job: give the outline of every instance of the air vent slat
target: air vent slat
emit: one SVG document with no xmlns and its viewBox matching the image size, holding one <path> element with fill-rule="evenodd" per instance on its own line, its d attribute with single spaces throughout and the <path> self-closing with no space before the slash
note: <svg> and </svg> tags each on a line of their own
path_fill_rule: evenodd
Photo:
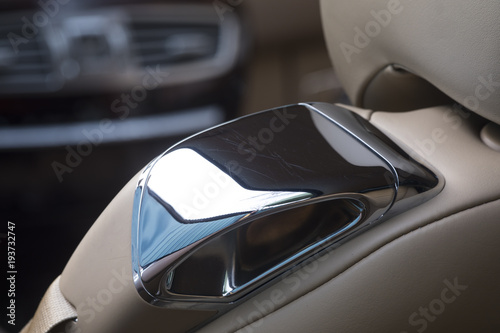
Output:
<svg viewBox="0 0 500 333">
<path fill-rule="evenodd" d="M 182 33 L 195 33 L 204 32 L 212 34 L 217 32 L 217 27 L 213 26 L 197 26 L 180 28 L 178 27 L 171 27 L 160 25 L 156 28 L 146 28 L 138 26 L 132 27 L 134 29 L 131 33 L 132 38 L 148 39 L 159 38 L 164 38 L 171 35 Z"/>
<path fill-rule="evenodd" d="M 0 85 L 5 84 L 5 85 L 9 84 L 24 85 L 22 84 L 44 83 L 46 79 L 46 75 L 38 74 L 40 75 L 32 74 L 16 74 L 15 76 L 9 77 L 5 77 L 0 74 Z"/>
<path fill-rule="evenodd" d="M 16 55 L 17 58 L 40 57 L 41 56 L 45 57 L 50 55 L 48 49 L 37 49 L 35 50 L 20 50 Z"/>
<path fill-rule="evenodd" d="M 192 24 L 178 25 L 160 21 L 139 21 L 137 20 L 130 25 L 131 33 L 131 41 L 130 48 L 137 62 L 142 66 L 161 65 L 167 65 L 197 61 L 215 56 L 217 50 L 219 29 L 218 25 Z"/>
<path fill-rule="evenodd" d="M 129 48 L 133 51 L 137 51 L 156 50 L 160 52 L 164 52 L 165 50 L 165 41 L 154 41 L 152 42 L 148 42 L 136 43 Z"/>
<path fill-rule="evenodd" d="M 13 46 L 8 37 L 8 33 L 13 32 L 22 37 L 22 23 L 21 21 L 15 25 L 8 23 L 0 23 L 0 60 L 0 88 L 2 91 L 17 90 L 43 90 L 46 84 L 47 75 L 53 71 L 50 52 L 44 40 L 44 35 L 40 33 L 32 38 L 27 38 L 19 42 Z"/>
<path fill-rule="evenodd" d="M 47 64 L 41 63 L 19 63 L 12 65 L 9 69 L 9 71 L 14 73 L 17 72 L 24 72 L 28 71 L 28 72 L 32 71 L 41 72 L 48 72 L 51 68 L 51 66 Z"/>
</svg>

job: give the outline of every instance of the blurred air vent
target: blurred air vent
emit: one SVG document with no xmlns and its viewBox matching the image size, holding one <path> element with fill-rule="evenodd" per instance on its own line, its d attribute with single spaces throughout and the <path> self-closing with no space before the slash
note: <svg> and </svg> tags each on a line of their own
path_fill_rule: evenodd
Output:
<svg viewBox="0 0 500 333">
<path fill-rule="evenodd" d="M 17 94 L 62 95 L 127 91 L 144 81 L 146 76 L 153 75 L 155 79 L 155 89 L 170 86 L 179 86 L 222 77 L 238 64 L 241 46 L 241 32 L 239 19 L 232 13 L 226 13 L 222 19 L 211 5 L 144 5 L 98 8 L 91 10 L 61 12 L 52 18 L 48 24 L 38 27 L 26 20 L 35 15 L 26 11 L 0 15 L 0 96 Z"/>
<path fill-rule="evenodd" d="M 11 91 L 22 91 L 27 92 L 45 90 L 47 82 L 47 76 L 53 71 L 50 52 L 48 47 L 43 39 L 43 35 L 39 33 L 31 38 L 25 38 L 21 32 L 21 24 L 17 25 L 10 25 L 4 24 L 0 26 L 0 88 L 3 93 Z"/>
<path fill-rule="evenodd" d="M 214 57 L 217 51 L 219 38 L 219 26 L 214 24 L 177 24 L 168 22 L 141 20 L 136 20 L 130 25 L 131 35 L 131 53 L 137 57 L 137 62 L 143 66 L 169 65 L 193 62 L 208 59 Z"/>
</svg>

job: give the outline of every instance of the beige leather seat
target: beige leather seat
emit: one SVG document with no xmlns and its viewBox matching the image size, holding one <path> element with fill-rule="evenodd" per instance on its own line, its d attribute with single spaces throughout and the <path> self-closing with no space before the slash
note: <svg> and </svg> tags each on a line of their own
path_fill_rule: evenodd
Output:
<svg viewBox="0 0 500 333">
<path fill-rule="evenodd" d="M 500 157 L 497 127 L 490 123 L 500 123 L 500 3 L 496 0 L 473 2 L 462 0 L 419 1 L 413 0 L 356 1 L 346 0 L 322 0 L 321 5 L 327 42 L 335 68 L 351 99 L 358 107 L 351 107 L 408 151 L 415 158 L 424 160 L 442 173 L 446 183 L 442 192 L 432 200 L 389 220 L 319 258 L 202 328 L 201 332 L 500 332 L 500 286 L 497 281 L 500 275 Z M 75 328 L 85 332 L 184 332 L 209 317 L 211 313 L 186 310 L 169 310 L 147 305 L 139 296 L 131 280 L 130 237 L 134 178 L 112 202 L 87 235 L 62 273 L 59 292 L 76 310 L 78 321 Z"/>
<path fill-rule="evenodd" d="M 429 162 L 443 174 L 446 181 L 445 189 L 436 198 L 369 231 L 287 278 L 277 285 L 205 328 L 202 332 L 231 331 L 239 329 L 244 332 L 500 332 L 499 304 L 500 288 L 496 281 L 500 275 L 500 167 L 500 152 L 489 147 L 485 142 L 498 149 L 499 128 L 487 124 L 500 122 L 500 4 L 493 0 L 477 2 L 449 0 L 439 1 L 383 0 L 372 1 L 322 0 L 321 5 L 326 40 L 335 70 L 352 101 L 360 108 L 358 112 L 417 157 Z"/>
</svg>

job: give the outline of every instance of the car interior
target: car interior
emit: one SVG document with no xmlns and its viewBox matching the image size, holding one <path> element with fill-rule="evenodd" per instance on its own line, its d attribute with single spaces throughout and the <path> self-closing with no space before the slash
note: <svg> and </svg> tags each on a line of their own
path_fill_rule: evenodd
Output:
<svg viewBox="0 0 500 333">
<path fill-rule="evenodd" d="M 499 332 L 500 258 L 500 168 L 500 5 L 498 1 L 432 0 L 318 1 L 280 0 L 98 1 L 66 0 L 10 1 L 0 2 L 0 146 L 4 210 L 0 243 L 5 252 L 5 313 L 0 332 L 402 332 Z"/>
</svg>

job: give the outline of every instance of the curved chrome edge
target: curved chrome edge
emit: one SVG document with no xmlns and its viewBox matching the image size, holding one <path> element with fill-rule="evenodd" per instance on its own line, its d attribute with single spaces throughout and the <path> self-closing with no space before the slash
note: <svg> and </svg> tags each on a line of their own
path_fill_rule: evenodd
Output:
<svg viewBox="0 0 500 333">
<path fill-rule="evenodd" d="M 363 118 L 340 106 L 322 103 L 303 103 L 265 111 L 237 119 L 199 133 L 180 142 L 151 162 L 143 171 L 138 183 L 135 196 L 132 229 L 132 256 L 135 285 L 142 298 L 149 303 L 158 306 L 172 308 L 214 309 L 224 313 L 280 276 L 297 268 L 326 249 L 333 249 L 372 226 L 430 199 L 439 193 L 444 186 L 444 179 L 438 172 L 414 159 Z M 282 260 L 271 269 L 255 272 L 255 276 L 246 283 L 237 285 L 230 279 L 225 282 L 232 284 L 219 295 L 193 295 L 176 292 L 172 282 L 178 268 L 199 253 L 201 248 L 209 248 L 204 252 L 217 250 L 216 242 L 229 246 L 234 246 L 227 239 L 247 226 L 258 225 L 263 219 L 297 209 L 310 207 L 324 203 L 338 203 L 340 199 L 363 207 L 359 216 L 321 240 L 304 244 L 305 248 Z M 377 182 L 365 188 L 356 183 L 356 177 L 367 177 L 364 171 L 353 174 L 355 178 L 338 185 L 343 191 L 330 193 L 302 185 L 300 192 L 290 184 L 308 184 L 308 179 L 300 179 L 305 174 L 292 174 L 304 166 L 290 167 L 291 163 L 270 148 L 282 147 L 289 140 L 295 142 L 294 133 L 283 135 L 287 138 L 282 142 L 276 137 L 289 128 L 274 132 L 276 140 L 261 150 L 262 142 L 255 146 L 248 143 L 244 125 L 253 126 L 253 130 L 272 129 L 273 119 L 280 119 L 285 123 L 294 119 L 291 115 L 307 114 L 311 119 L 309 123 L 293 127 L 300 130 L 304 126 L 311 126 L 312 133 L 327 142 L 326 147 L 339 155 L 338 159 L 353 159 L 351 165 L 355 168 L 368 161 L 375 174 Z M 182 172 L 186 162 L 191 162 L 215 177 L 235 194 L 232 210 L 220 205 L 215 211 L 206 210 L 202 212 L 184 211 L 179 208 L 184 203 L 175 197 L 194 194 L 180 184 L 178 188 L 163 190 L 163 186 L 154 184 L 176 184 L 174 172 Z M 196 225 L 205 227 L 213 222 L 221 226 L 210 230 L 204 230 L 181 247 L 164 250 L 156 257 L 145 256 L 144 235 L 143 230 L 145 206 L 155 202 L 157 207 L 148 211 L 161 210 L 161 218 L 186 230 L 174 243 L 193 232 L 198 232 Z M 279 161 L 277 169 L 271 169 L 271 173 L 291 172 L 292 176 L 279 179 L 288 185 L 277 190 L 272 188 L 259 188 L 266 175 L 259 175 L 261 170 L 247 170 L 249 157 L 258 158 L 258 153 Z M 323 178 L 313 178 L 312 185 L 330 176 L 333 182 L 346 177 L 341 173 L 321 176 L 322 169 L 319 165 L 314 174 Z M 173 243 L 162 238 L 148 248 L 155 252 L 158 248 Z M 246 207 L 238 207 L 238 199 L 246 203 Z M 240 173 L 235 172 L 235 165 L 245 169 Z M 190 184 L 207 184 L 199 179 Z M 162 183 L 157 180 L 160 175 L 166 176 Z M 346 142 L 339 145 L 335 141 L 340 138 Z M 195 284 L 199 276 L 194 276 L 190 282 Z M 384 193 L 381 200 L 374 200 L 380 193 Z M 255 196 L 259 198 L 256 206 L 252 201 Z M 299 176 L 299 182 L 289 182 Z M 159 233 L 148 237 L 163 237 Z M 236 266 L 231 266 L 229 271 L 233 273 Z M 272 184 L 273 176 L 266 180 Z M 179 163 L 180 168 L 170 166 Z M 220 152 L 211 156 L 213 150 Z"/>
<path fill-rule="evenodd" d="M 397 177 L 397 182 L 398 192 L 393 203 L 384 216 L 385 219 L 399 214 L 411 208 L 419 205 L 431 199 L 441 192 L 445 185 L 445 178 L 439 171 L 421 158 L 416 152 L 406 151 L 389 138 L 377 128 L 368 121 L 357 114 L 340 106 L 326 103 L 316 103 L 301 103 L 301 105 L 311 108 L 324 115 L 362 142 L 390 164 Z M 417 192 L 400 191 L 400 187 L 405 189 L 415 187 Z M 417 188 L 418 184 L 425 185 L 421 188 Z"/>
</svg>

